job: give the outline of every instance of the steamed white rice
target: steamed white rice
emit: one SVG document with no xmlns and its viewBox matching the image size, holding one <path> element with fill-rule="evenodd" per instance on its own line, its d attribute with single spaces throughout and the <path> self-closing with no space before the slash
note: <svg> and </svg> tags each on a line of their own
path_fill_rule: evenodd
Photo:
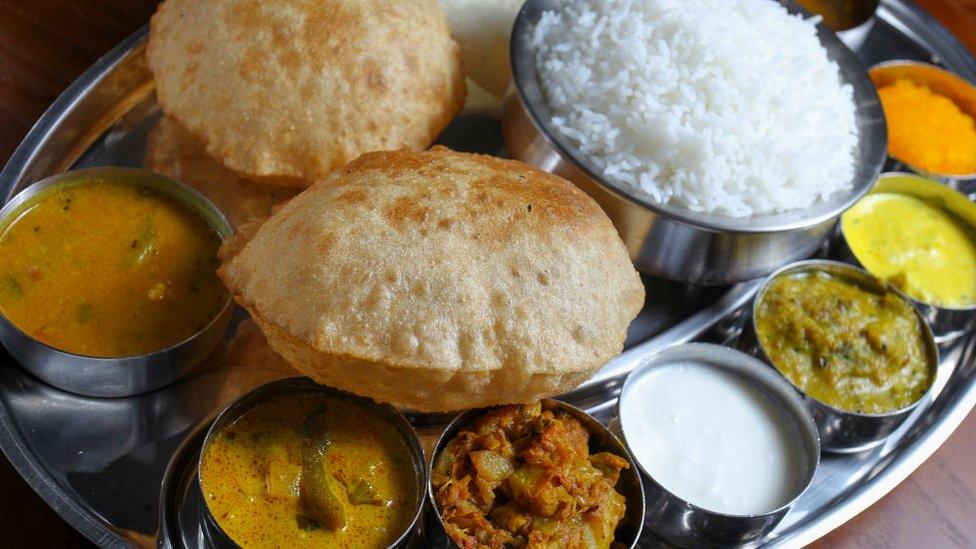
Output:
<svg viewBox="0 0 976 549">
<path fill-rule="evenodd" d="M 853 93 L 816 37 L 815 21 L 792 15 L 773 0 L 566 0 L 563 10 L 544 13 L 533 35 L 537 65 L 554 126 L 606 176 L 650 196 L 653 200 L 695 211 L 742 217 L 804 208 L 852 185 L 857 134 Z"/>
</svg>

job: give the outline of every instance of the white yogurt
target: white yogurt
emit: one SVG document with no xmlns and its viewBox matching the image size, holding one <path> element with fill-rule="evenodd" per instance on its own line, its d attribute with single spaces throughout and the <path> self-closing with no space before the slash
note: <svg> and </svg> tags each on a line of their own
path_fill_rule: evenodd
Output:
<svg viewBox="0 0 976 549">
<path fill-rule="evenodd" d="M 628 397 L 621 403 L 620 418 L 622 428 L 636 460 L 661 485 L 682 499 L 710 511 L 735 515 L 762 514 L 776 509 L 792 500 L 803 487 L 809 464 L 799 430 L 782 405 L 746 379 L 717 367 L 702 363 L 682 361 L 655 367 L 629 382 Z"/>
</svg>

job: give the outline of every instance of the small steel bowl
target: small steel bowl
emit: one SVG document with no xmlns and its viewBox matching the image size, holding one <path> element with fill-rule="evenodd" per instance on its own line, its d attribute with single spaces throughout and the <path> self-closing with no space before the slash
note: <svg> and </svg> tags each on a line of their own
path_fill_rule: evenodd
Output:
<svg viewBox="0 0 976 549">
<path fill-rule="evenodd" d="M 961 193 L 936 181 L 914 174 L 898 172 L 888 172 L 881 176 L 870 193 L 889 193 L 902 194 L 918 198 L 942 208 L 973 229 L 973 234 L 976 234 L 976 205 Z M 937 342 L 942 343 L 954 340 L 966 334 L 976 321 L 976 304 L 955 308 L 940 306 L 926 303 L 900 292 L 911 301 L 926 320 Z M 844 234 L 843 215 L 839 228 L 841 238 L 836 239 L 831 253 L 833 257 L 859 266 L 870 272 L 860 261 L 848 242 Z"/>
<path fill-rule="evenodd" d="M 798 0 L 799 4 L 812 13 L 823 17 L 826 25 L 833 30 L 844 43 L 852 50 L 857 50 L 862 46 L 876 21 L 875 14 L 881 0 Z"/>
<path fill-rule="evenodd" d="M 614 545 L 630 548 L 638 547 L 644 520 L 645 504 L 643 487 L 632 456 L 624 444 L 602 423 L 585 412 L 561 401 L 553 399 L 542 399 L 543 409 L 559 410 L 567 413 L 579 421 L 590 433 L 590 452 L 608 451 L 626 459 L 630 467 L 622 471 L 616 488 L 626 499 L 626 514 L 615 533 Z M 462 413 L 452 420 L 440 436 L 433 448 L 427 476 L 428 503 L 429 507 L 425 521 L 425 534 L 428 546 L 437 549 L 459 549 L 447 534 L 438 508 L 431 478 L 434 464 L 443 449 L 460 431 L 486 412 L 487 409 L 473 409 Z"/>
<path fill-rule="evenodd" d="M 389 549 L 402 549 L 411 545 L 422 513 L 426 496 L 427 474 L 424 455 L 418 435 L 409 422 L 397 409 L 388 404 L 377 403 L 370 399 L 318 384 L 306 377 L 294 377 L 274 381 L 259 387 L 241 396 L 221 411 L 206 432 L 197 463 L 196 481 L 202 531 L 208 546 L 222 549 L 239 547 L 221 527 L 209 508 L 203 495 L 201 473 L 204 456 L 213 439 L 247 412 L 274 398 L 291 395 L 319 395 L 350 400 L 375 411 L 397 429 L 409 450 L 416 480 L 416 500 L 413 504 L 414 512 L 410 521 L 393 543 L 389 544 Z"/>
<path fill-rule="evenodd" d="M 872 448 L 884 442 L 885 438 L 898 428 L 920 403 L 929 398 L 933 390 L 939 363 L 939 352 L 933 335 L 924 316 L 916 309 L 927 348 L 932 376 L 932 383 L 924 394 L 912 404 L 901 409 L 877 414 L 850 412 L 824 403 L 806 394 L 803 389 L 794 385 L 813 415 L 819 430 L 823 450 L 841 454 L 861 452 Z M 897 290 L 861 268 L 849 264 L 827 260 L 809 260 L 799 262 L 783 267 L 767 277 L 756 294 L 751 315 L 751 320 L 747 322 L 739 343 L 740 348 L 762 359 L 775 368 L 774 364 L 764 350 L 756 328 L 756 313 L 771 283 L 779 277 L 814 271 L 819 271 L 848 279 L 866 287 L 892 292 L 901 295 Z M 792 384 L 789 378 L 782 377 Z"/>
<path fill-rule="evenodd" d="M 542 86 L 537 73 L 532 33 L 543 12 L 560 8 L 559 0 L 528 0 L 517 16 L 511 37 L 511 58 L 513 78 L 503 104 L 503 132 L 507 148 L 514 157 L 568 179 L 593 197 L 612 220 L 638 269 L 664 278 L 701 284 L 725 284 L 763 276 L 787 263 L 813 255 L 830 235 L 837 217 L 866 193 L 881 171 L 886 156 L 887 133 L 882 110 L 875 88 L 854 54 L 823 24 L 818 25 L 819 37 L 829 57 L 839 65 L 843 78 L 854 90 L 859 141 L 855 154 L 856 162 L 855 176 L 849 192 L 837 193 L 829 200 L 805 209 L 781 214 L 737 218 L 694 212 L 681 208 L 657 203 L 646 195 L 635 193 L 619 182 L 603 177 L 551 123 L 552 116 L 543 95 Z M 783 2 L 792 13 L 807 13 L 791 2 Z"/>
<path fill-rule="evenodd" d="M 671 347 L 652 356 L 628 375 L 618 400 L 617 413 L 625 442 L 629 448 L 628 427 L 644 419 L 627 415 L 627 401 L 643 398 L 634 388 L 634 382 L 655 369 L 679 362 L 689 361 L 703 364 L 732 373 L 747 380 L 777 402 L 782 410 L 792 418 L 797 436 L 805 452 L 806 469 L 800 488 L 788 502 L 766 513 L 734 515 L 708 510 L 683 499 L 656 481 L 652 473 L 640 463 L 646 490 L 648 512 L 646 521 L 652 532 L 672 544 L 689 547 L 722 546 L 750 544 L 757 541 L 774 529 L 811 484 L 819 464 L 820 454 L 820 441 L 816 425 L 804 404 L 792 386 L 775 371 L 757 359 L 739 351 L 719 345 L 700 343 L 692 343 Z"/>
<path fill-rule="evenodd" d="M 906 79 L 918 85 L 926 86 L 934 92 L 950 99 L 964 112 L 976 119 L 976 85 L 945 69 L 929 63 L 911 60 L 889 60 L 873 66 L 867 71 L 870 79 L 877 88 L 892 84 L 901 79 Z M 967 194 L 976 191 L 976 173 L 964 174 L 949 174 L 930 172 L 912 165 L 904 160 L 891 155 L 894 162 L 893 171 L 906 170 L 935 179 Z"/>
<path fill-rule="evenodd" d="M 94 397 L 123 397 L 146 393 L 170 384 L 185 375 L 211 352 L 223 337 L 233 312 L 233 302 L 228 296 L 225 304 L 208 325 L 192 336 L 165 349 L 142 355 L 108 358 L 79 355 L 54 348 L 25 333 L 0 313 L 0 342 L 25 369 L 54 387 L 77 394 Z M 233 233 L 228 220 L 210 201 L 196 191 L 178 182 L 145 170 L 120 168 L 92 168 L 67 172 L 46 178 L 25 188 L 0 209 L 1 222 L 44 190 L 62 183 L 90 179 L 109 180 L 146 187 L 180 201 L 202 217 L 223 240 Z"/>
</svg>

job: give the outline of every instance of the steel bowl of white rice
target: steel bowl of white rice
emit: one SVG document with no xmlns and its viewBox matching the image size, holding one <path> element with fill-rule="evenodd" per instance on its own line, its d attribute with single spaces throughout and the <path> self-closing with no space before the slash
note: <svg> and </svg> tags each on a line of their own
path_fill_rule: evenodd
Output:
<svg viewBox="0 0 976 549">
<path fill-rule="evenodd" d="M 867 192 L 880 173 L 886 156 L 887 135 L 883 114 L 875 89 L 859 61 L 827 27 L 791 2 L 757 0 L 527 0 L 515 21 L 511 44 L 513 81 L 505 100 L 502 129 L 511 155 L 571 180 L 594 197 L 612 218 L 638 269 L 657 276 L 699 284 L 725 284 L 763 276 L 788 263 L 814 255 L 830 235 L 839 215 Z"/>
</svg>

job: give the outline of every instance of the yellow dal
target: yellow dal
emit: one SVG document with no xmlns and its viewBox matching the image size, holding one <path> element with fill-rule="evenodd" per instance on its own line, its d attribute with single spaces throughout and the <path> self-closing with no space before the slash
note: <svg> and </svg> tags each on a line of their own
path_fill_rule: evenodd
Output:
<svg viewBox="0 0 976 549">
<path fill-rule="evenodd" d="M 855 256 L 870 272 L 888 281 L 918 301 L 953 308 L 968 306 L 976 302 L 976 245 L 972 230 L 943 208 L 920 199 L 898 193 L 882 192 L 868 195 L 842 216 L 842 225 L 846 239 Z"/>
<path fill-rule="evenodd" d="M 396 430 L 375 411 L 348 400 L 317 395 L 283 395 L 253 408 L 217 435 L 204 451 L 200 472 L 203 491 L 209 509 L 225 532 L 242 547 L 355 547 L 364 549 L 387 547 L 409 524 L 415 510 L 416 494 L 414 471 L 409 450 Z M 301 427 L 308 415 L 324 405 L 331 409 L 330 445 L 325 455 L 326 478 L 332 493 L 338 496 L 346 517 L 345 527 L 337 532 L 325 528 L 303 529 L 295 518 L 300 512 L 300 488 L 302 470 Z M 353 504 L 339 478 L 352 478 L 367 477 L 385 504 Z"/>
<path fill-rule="evenodd" d="M 137 355 L 160 350 L 184 340 L 209 324 L 229 298 L 215 273 L 220 238 L 204 219 L 176 200 L 137 185 L 103 180 L 86 180 L 58 185 L 39 194 L 12 215 L 0 234 L 0 310 L 16 327 L 53 347 L 80 355 L 107 357 Z"/>
</svg>

